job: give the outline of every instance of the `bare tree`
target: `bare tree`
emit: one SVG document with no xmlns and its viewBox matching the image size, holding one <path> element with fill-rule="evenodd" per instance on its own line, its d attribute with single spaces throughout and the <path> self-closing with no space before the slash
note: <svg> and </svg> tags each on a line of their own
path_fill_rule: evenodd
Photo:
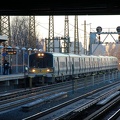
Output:
<svg viewBox="0 0 120 120">
<path fill-rule="evenodd" d="M 11 41 L 11 45 L 13 48 L 17 46 L 20 48 L 20 49 L 17 53 L 17 54 L 20 59 L 18 59 L 17 63 L 19 67 L 19 70 L 17 70 L 22 72 L 23 70 L 23 61 L 25 66 L 26 65 L 28 64 L 28 52 L 27 48 L 28 49 L 29 39 L 29 16 L 14 16 L 12 17 L 11 26 L 11 36 L 12 40 Z M 15 66 L 17 58 L 15 57 L 17 56 L 12 56 L 13 67 L 14 66 Z M 36 47 L 39 48 L 39 43 L 40 45 L 39 40 L 37 35 L 36 39 L 36 43 L 34 43 L 38 46 Z M 23 47 L 24 47 L 27 49 L 23 52 L 21 49 Z M 14 68 L 15 70 L 15 67 Z"/>
<path fill-rule="evenodd" d="M 27 47 L 28 45 L 28 35 L 29 29 L 29 25 L 28 21 L 29 23 L 28 19 L 29 21 L 28 17 L 24 16 L 17 16 L 13 18 L 11 24 L 11 34 L 12 38 L 11 36 L 12 40 L 12 44 L 11 42 L 13 48 L 15 46 L 22 47 L 24 47 L 22 46 Z"/>
</svg>

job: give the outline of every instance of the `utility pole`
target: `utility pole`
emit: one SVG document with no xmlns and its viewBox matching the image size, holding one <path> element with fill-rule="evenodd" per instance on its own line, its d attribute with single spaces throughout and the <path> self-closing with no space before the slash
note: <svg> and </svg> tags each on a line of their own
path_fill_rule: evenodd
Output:
<svg viewBox="0 0 120 120">
<path fill-rule="evenodd" d="M 87 54 L 87 44 L 86 31 L 86 21 L 84 21 L 84 54 Z"/>
<path fill-rule="evenodd" d="M 88 56 L 90 53 L 90 40 L 91 28 L 91 23 L 90 23 L 86 25 L 90 25 L 90 32 L 89 37 L 88 50 Z"/>
<path fill-rule="evenodd" d="M 86 24 L 86 20 L 84 20 L 84 24 L 81 25 L 84 25 L 84 54 L 89 54 L 86 52 L 90 51 L 88 49 L 90 48 L 87 48 L 91 45 L 88 45 L 86 33 L 86 25 L 89 25 L 90 25 L 90 31 L 91 33 L 91 23 L 87 24 Z M 90 34 L 89 36 L 89 43 L 90 41 Z"/>
</svg>

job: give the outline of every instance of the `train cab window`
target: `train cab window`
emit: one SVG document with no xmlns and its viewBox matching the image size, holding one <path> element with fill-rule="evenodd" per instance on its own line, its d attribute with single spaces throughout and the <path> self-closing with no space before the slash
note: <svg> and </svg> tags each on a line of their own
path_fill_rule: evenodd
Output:
<svg viewBox="0 0 120 120">
<path fill-rule="evenodd" d="M 30 67 L 36 67 L 36 61 L 34 60 L 32 61 L 30 61 Z"/>
<path fill-rule="evenodd" d="M 39 59 L 39 63 L 38 61 L 39 64 L 38 64 L 40 68 L 52 67 L 53 66 L 53 62 L 52 58 L 49 57 L 45 58 L 47 57 Z"/>
<path fill-rule="evenodd" d="M 49 67 L 53 67 L 53 59 L 52 55 L 46 55 L 45 53 L 44 57 L 39 57 L 35 54 L 30 56 L 29 65 L 30 67 L 43 68 Z"/>
<path fill-rule="evenodd" d="M 44 68 L 45 65 L 44 60 L 43 58 L 39 58 L 38 60 L 37 58 L 36 67 L 40 68 Z"/>
</svg>

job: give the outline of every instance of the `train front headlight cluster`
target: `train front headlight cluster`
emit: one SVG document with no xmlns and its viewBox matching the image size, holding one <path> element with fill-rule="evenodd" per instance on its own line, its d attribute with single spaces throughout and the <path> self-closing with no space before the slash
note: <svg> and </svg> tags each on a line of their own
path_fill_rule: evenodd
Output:
<svg viewBox="0 0 120 120">
<path fill-rule="evenodd" d="M 44 53 L 38 53 L 38 57 L 43 57 L 44 55 Z"/>
</svg>

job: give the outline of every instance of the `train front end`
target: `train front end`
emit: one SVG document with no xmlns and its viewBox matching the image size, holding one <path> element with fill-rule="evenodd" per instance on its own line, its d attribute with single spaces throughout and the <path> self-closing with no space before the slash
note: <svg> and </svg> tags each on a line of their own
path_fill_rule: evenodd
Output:
<svg viewBox="0 0 120 120">
<path fill-rule="evenodd" d="M 30 75 L 36 76 L 40 78 L 42 81 L 44 78 L 45 82 L 48 82 L 48 78 L 50 83 L 50 78 L 52 78 L 52 75 L 54 71 L 53 66 L 53 58 L 52 54 L 48 53 L 41 52 L 39 53 L 35 53 L 30 55 L 29 58 L 29 75 L 32 74 Z"/>
</svg>

